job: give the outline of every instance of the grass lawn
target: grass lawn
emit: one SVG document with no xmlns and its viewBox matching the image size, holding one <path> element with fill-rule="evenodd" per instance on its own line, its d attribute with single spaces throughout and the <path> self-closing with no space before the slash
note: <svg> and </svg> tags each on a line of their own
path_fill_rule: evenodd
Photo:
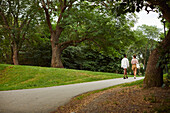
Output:
<svg viewBox="0 0 170 113">
<path fill-rule="evenodd" d="M 10 90 L 23 89 L 34 88 L 47 87 L 54 86 L 71 84 L 78 83 L 94 81 L 107 79 L 120 78 L 124 76 L 121 74 L 110 73 L 98 72 L 86 71 L 82 70 L 64 69 L 54 68 L 44 67 L 30 66 L 16 65 L 0 64 L 0 90 Z M 131 76 L 133 75 L 128 75 Z"/>
</svg>

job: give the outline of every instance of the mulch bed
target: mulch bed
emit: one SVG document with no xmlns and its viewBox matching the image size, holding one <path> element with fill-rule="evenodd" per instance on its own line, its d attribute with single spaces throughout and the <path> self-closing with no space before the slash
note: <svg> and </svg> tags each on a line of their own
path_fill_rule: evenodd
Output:
<svg viewBox="0 0 170 113">
<path fill-rule="evenodd" d="M 88 95 L 83 98 L 81 99 L 77 99 L 77 97 L 73 98 L 70 102 L 63 106 L 61 106 L 55 111 L 51 113 L 148 113 L 153 112 L 160 113 L 158 112 L 165 113 L 163 112 L 167 113 L 170 112 L 170 88 L 161 88 L 155 87 L 147 89 L 143 89 L 142 87 L 136 86 L 133 86 L 129 87 L 119 87 L 110 89 L 96 93 L 92 94 L 88 94 L 88 93 L 82 95 L 86 95 Z"/>
</svg>

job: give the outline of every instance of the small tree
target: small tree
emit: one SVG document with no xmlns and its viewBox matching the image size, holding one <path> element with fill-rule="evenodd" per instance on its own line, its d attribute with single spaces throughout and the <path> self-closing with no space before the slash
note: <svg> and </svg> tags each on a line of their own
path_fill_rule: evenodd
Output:
<svg viewBox="0 0 170 113">
<path fill-rule="evenodd" d="M 1 0 L 0 3 L 0 17 L 1 15 L 0 26 L 4 27 L 1 30 L 4 32 L 0 35 L 5 39 L 3 40 L 9 40 L 10 45 L 11 47 L 12 57 L 14 65 L 18 65 L 19 63 L 18 58 L 19 52 L 26 38 L 29 33 L 28 31 L 31 25 L 32 19 L 33 21 L 36 17 L 36 13 L 38 12 L 37 8 L 39 8 L 38 2 L 35 0 L 34 1 L 30 0 Z M 34 21 L 34 23 L 32 25 L 36 23 Z"/>
</svg>

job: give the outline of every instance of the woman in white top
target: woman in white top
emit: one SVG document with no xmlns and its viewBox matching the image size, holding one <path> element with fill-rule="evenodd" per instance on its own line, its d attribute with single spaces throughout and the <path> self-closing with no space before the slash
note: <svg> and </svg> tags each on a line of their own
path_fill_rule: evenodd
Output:
<svg viewBox="0 0 170 113">
<path fill-rule="evenodd" d="M 136 55 L 134 55 L 132 61 L 131 59 L 132 69 L 134 73 L 134 79 L 136 79 L 137 68 L 138 60 L 136 59 Z"/>
<path fill-rule="evenodd" d="M 127 69 L 129 66 L 129 60 L 128 60 L 126 55 L 124 55 L 124 57 L 121 61 L 121 66 L 124 70 L 124 77 L 123 77 L 125 80 L 127 78 L 128 79 L 127 73 Z M 126 78 L 125 78 L 125 74 L 126 76 Z"/>
</svg>

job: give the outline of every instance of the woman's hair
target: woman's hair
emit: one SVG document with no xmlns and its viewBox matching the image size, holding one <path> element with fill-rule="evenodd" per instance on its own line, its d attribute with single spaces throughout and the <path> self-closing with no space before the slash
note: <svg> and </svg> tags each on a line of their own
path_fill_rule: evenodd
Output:
<svg viewBox="0 0 170 113">
<path fill-rule="evenodd" d="M 133 55 L 134 58 L 136 58 L 136 55 Z"/>
<path fill-rule="evenodd" d="M 126 57 L 126 54 L 124 54 L 124 57 Z"/>
</svg>

